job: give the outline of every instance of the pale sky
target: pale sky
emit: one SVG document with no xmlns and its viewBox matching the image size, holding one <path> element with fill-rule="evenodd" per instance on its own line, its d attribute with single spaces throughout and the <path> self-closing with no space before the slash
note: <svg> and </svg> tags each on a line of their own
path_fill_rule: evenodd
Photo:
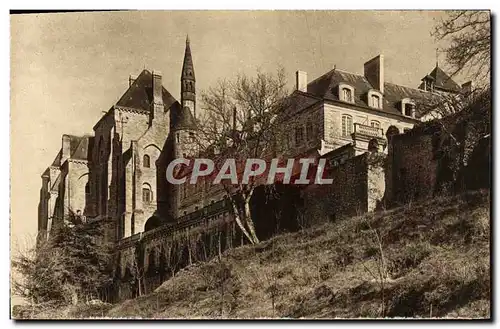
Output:
<svg viewBox="0 0 500 329">
<path fill-rule="evenodd" d="M 190 37 L 198 91 L 204 90 L 221 78 L 231 78 L 240 73 L 252 74 L 259 68 L 265 71 L 275 70 L 281 64 L 287 72 L 291 89 L 296 69 L 306 71 L 310 81 L 334 67 L 362 75 L 364 62 L 381 53 L 385 55 L 385 80 L 411 87 L 417 87 L 421 79 L 435 67 L 437 42 L 429 35 L 436 21 L 443 13 L 424 11 L 383 11 L 379 12 L 319 11 L 225 11 L 133 11 L 122 12 L 11 15 L 11 220 L 12 242 L 24 244 L 35 236 L 37 228 L 37 210 L 42 173 L 53 160 L 61 146 L 61 137 L 63 133 L 80 135 L 92 132 L 92 128 L 104 111 L 108 110 L 128 88 L 128 74 L 138 74 L 142 69 L 159 70 L 163 73 L 163 86 L 179 99 L 179 84 L 186 34 Z"/>
</svg>

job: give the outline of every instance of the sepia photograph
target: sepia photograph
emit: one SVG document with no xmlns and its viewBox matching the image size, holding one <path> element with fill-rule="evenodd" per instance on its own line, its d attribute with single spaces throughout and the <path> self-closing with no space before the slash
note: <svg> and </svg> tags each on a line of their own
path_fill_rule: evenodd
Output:
<svg viewBox="0 0 500 329">
<path fill-rule="evenodd" d="M 492 319 L 491 202 L 492 173 L 491 12 L 486 10 L 141 10 L 41 12 L 10 12 L 10 319 L 19 320 L 141 319 L 146 320 L 287 320 Z"/>
</svg>

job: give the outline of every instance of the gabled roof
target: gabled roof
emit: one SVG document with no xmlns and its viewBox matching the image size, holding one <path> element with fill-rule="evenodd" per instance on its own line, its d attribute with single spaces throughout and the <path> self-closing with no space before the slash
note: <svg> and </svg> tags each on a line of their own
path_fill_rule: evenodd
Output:
<svg viewBox="0 0 500 329">
<path fill-rule="evenodd" d="M 59 187 L 61 180 L 61 176 L 62 175 L 58 174 L 55 180 L 50 188 L 50 191 L 53 192 L 57 192 L 59 191 Z"/>
<path fill-rule="evenodd" d="M 437 64 L 433 71 L 421 80 L 428 79 L 432 79 L 434 82 L 434 88 L 442 89 L 442 90 L 446 91 L 459 92 L 461 88 L 450 76 L 448 76 Z M 423 88 L 423 83 L 422 83 L 419 88 Z"/>
<path fill-rule="evenodd" d="M 71 140 L 70 153 L 70 159 L 88 160 L 89 155 L 90 139 L 93 137 L 89 136 L 70 136 Z"/>
<path fill-rule="evenodd" d="M 354 104 L 363 107 L 369 107 L 367 101 L 367 95 L 368 91 L 374 88 L 364 76 L 345 72 L 337 69 L 333 69 L 316 79 L 310 82 L 307 87 L 307 92 L 315 96 L 328 100 L 340 101 L 337 88 L 340 83 L 346 83 L 354 88 Z M 418 99 L 432 97 L 430 94 L 421 90 L 384 82 L 383 105 L 382 111 L 390 114 L 401 115 L 400 104 L 401 100 L 405 98 Z"/>
<path fill-rule="evenodd" d="M 151 109 L 151 104 L 153 101 L 153 90 L 152 73 L 147 70 L 143 70 L 115 105 L 120 106 L 141 109 L 147 111 Z M 173 103 L 177 102 L 175 98 L 162 86 L 162 96 L 165 110 L 169 109 Z"/>
<path fill-rule="evenodd" d="M 53 167 L 60 167 L 61 164 L 62 150 L 59 150 L 58 154 L 56 156 L 51 165 Z"/>
</svg>

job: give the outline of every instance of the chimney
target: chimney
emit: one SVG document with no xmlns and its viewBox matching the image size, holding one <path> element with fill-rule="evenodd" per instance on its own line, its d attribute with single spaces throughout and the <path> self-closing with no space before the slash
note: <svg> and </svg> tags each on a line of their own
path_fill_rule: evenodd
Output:
<svg viewBox="0 0 500 329">
<path fill-rule="evenodd" d="M 71 139 L 69 135 L 63 135 L 62 138 L 62 145 L 61 160 L 60 164 L 62 165 L 70 156 L 71 143 Z"/>
<path fill-rule="evenodd" d="M 163 100 L 162 93 L 162 75 L 160 71 L 153 71 L 153 79 L 152 83 L 153 87 L 153 108 L 151 119 L 156 118 L 154 117 L 158 118 L 160 114 L 164 112 Z"/>
<path fill-rule="evenodd" d="M 129 75 L 129 87 L 134 83 L 137 77 L 134 75 Z"/>
<path fill-rule="evenodd" d="M 364 64 L 364 76 L 372 86 L 383 94 L 384 92 L 384 58 L 382 54 L 380 54 L 372 59 L 365 63 Z"/>
<path fill-rule="evenodd" d="M 296 71 L 296 90 L 302 91 L 303 92 L 307 92 L 307 82 L 308 84 L 307 77 L 307 72 L 302 71 L 298 70 L 300 71 Z"/>
<path fill-rule="evenodd" d="M 154 104 L 159 104 L 163 105 L 162 92 L 162 73 L 159 71 L 153 71 L 153 100 Z"/>
<path fill-rule="evenodd" d="M 471 81 L 465 82 L 467 83 L 462 84 L 461 89 L 462 94 L 466 97 L 467 97 L 471 96 L 474 91 L 474 83 Z"/>
</svg>

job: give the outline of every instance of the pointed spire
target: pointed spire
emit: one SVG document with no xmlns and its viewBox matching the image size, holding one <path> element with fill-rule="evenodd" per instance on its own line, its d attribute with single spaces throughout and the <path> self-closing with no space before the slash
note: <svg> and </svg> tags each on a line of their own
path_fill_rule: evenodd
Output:
<svg viewBox="0 0 500 329">
<path fill-rule="evenodd" d="M 436 67 L 437 69 L 439 62 L 438 64 L 439 58 L 439 48 L 436 48 Z"/>
<path fill-rule="evenodd" d="M 190 48 L 190 44 L 189 35 L 187 35 L 186 38 L 186 42 L 184 60 L 182 70 L 181 80 L 185 79 L 194 81 L 195 79 L 193 62 Z"/>
</svg>

